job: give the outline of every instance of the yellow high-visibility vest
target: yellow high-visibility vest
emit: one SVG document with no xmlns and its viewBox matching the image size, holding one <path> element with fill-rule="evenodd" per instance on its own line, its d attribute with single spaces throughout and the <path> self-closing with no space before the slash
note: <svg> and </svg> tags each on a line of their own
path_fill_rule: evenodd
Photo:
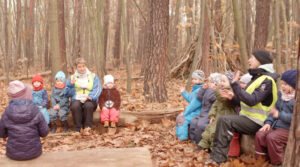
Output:
<svg viewBox="0 0 300 167">
<path fill-rule="evenodd" d="M 247 87 L 246 92 L 250 94 L 252 94 L 256 88 L 257 89 L 260 86 L 265 79 L 268 79 L 272 81 L 272 92 L 273 100 L 270 106 L 266 106 L 261 103 L 261 102 L 253 106 L 249 106 L 243 102 L 241 102 L 241 108 L 240 115 L 242 115 L 246 116 L 253 121 L 261 125 L 263 125 L 264 122 L 266 118 L 267 118 L 271 108 L 276 105 L 277 99 L 277 87 L 275 82 L 273 78 L 269 76 L 265 75 L 263 75 L 258 78 L 250 85 Z"/>
<path fill-rule="evenodd" d="M 93 87 L 93 83 L 95 76 L 95 74 L 94 73 L 90 73 L 89 75 L 88 73 L 88 84 L 87 88 L 81 88 L 78 83 L 76 79 L 75 77 L 75 81 L 76 80 L 75 82 L 75 86 L 76 94 L 89 94 Z M 73 74 L 71 77 L 71 81 L 74 77 Z"/>
</svg>

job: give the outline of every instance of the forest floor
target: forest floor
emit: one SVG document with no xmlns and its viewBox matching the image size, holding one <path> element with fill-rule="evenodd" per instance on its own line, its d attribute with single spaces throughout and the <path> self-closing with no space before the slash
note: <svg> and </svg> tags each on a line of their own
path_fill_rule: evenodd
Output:
<svg viewBox="0 0 300 167">
<path fill-rule="evenodd" d="M 129 125 L 123 128 L 119 128 L 117 133 L 110 131 L 101 135 L 96 129 L 89 135 L 78 134 L 72 132 L 51 134 L 42 140 L 44 153 L 60 151 L 68 151 L 89 149 L 98 148 L 120 148 L 141 147 L 145 147 L 149 148 L 154 166 L 162 166 L 166 167 L 171 166 L 204 166 L 204 161 L 210 156 L 206 151 L 192 152 L 197 147 L 189 141 L 182 141 L 178 140 L 175 134 L 175 120 L 162 119 L 160 123 L 155 124 L 151 124 L 147 121 L 139 121 L 138 123 Z M 132 93 L 128 95 L 126 92 L 126 70 L 119 70 L 117 71 L 109 71 L 115 78 L 115 85 L 120 90 L 122 98 L 122 104 L 121 111 L 141 112 L 145 110 L 165 110 L 175 108 L 183 108 L 187 104 L 181 96 L 179 90 L 179 89 L 185 85 L 185 81 L 177 79 L 173 79 L 167 80 L 167 87 L 169 100 L 164 103 L 146 103 L 142 94 L 143 90 L 143 79 L 139 77 L 139 71 L 135 70 L 132 74 L 133 78 L 138 78 L 132 81 Z M 266 162 L 254 160 L 253 155 L 242 155 L 236 159 L 231 159 L 226 163 L 221 164 L 221 166 L 228 167 L 242 167 L 251 166 L 255 167 L 260 166 L 271 166 Z M 7 95 L 7 86 L 3 83 L 0 82 L 0 116 L 8 104 L 9 98 Z M 6 141 L 1 139 L 0 140 L 0 157 L 4 157 Z M 50 95 L 51 92 L 51 85 L 50 87 L 49 77 L 44 77 L 45 87 Z M 31 79 L 22 80 L 27 83 L 31 83 Z"/>
</svg>

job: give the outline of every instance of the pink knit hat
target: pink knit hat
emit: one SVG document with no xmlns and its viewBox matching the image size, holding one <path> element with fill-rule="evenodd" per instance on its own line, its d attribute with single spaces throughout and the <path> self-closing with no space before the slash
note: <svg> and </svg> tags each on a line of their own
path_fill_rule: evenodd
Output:
<svg viewBox="0 0 300 167">
<path fill-rule="evenodd" d="M 32 90 L 31 85 L 27 84 L 25 84 L 22 82 L 18 80 L 16 80 L 11 82 L 10 81 L 8 89 L 9 95 L 10 95 L 12 99 L 27 99 L 32 100 Z"/>
</svg>

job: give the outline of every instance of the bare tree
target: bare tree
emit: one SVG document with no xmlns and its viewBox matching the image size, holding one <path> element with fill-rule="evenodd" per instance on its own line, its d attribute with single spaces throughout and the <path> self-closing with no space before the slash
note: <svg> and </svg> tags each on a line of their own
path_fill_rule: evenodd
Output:
<svg viewBox="0 0 300 167">
<path fill-rule="evenodd" d="M 58 27 L 59 45 L 59 51 L 61 67 L 60 67 L 62 71 L 67 74 L 67 69 L 66 52 L 66 46 L 65 33 L 65 29 L 64 12 L 64 1 L 60 0 L 57 0 L 57 4 L 58 20 Z"/>
<path fill-rule="evenodd" d="M 120 65 L 120 54 L 121 49 L 120 45 L 121 41 L 121 11 L 122 13 L 121 6 L 122 8 L 121 3 L 121 1 L 116 2 L 118 3 L 116 19 L 115 28 L 116 29 L 115 36 L 114 47 L 113 51 L 114 59 L 114 65 L 117 67 L 121 66 Z"/>
</svg>

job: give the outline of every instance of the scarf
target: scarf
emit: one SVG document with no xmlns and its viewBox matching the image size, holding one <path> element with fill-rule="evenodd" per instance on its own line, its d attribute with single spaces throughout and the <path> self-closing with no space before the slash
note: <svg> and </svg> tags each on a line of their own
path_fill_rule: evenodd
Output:
<svg viewBox="0 0 300 167">
<path fill-rule="evenodd" d="M 74 74 L 74 76 L 76 79 L 77 84 L 79 87 L 84 89 L 88 87 L 88 75 L 92 73 L 87 69 L 89 68 L 86 68 L 86 73 L 82 74 L 80 73 L 76 70 Z"/>
<path fill-rule="evenodd" d="M 36 87 L 32 86 L 34 91 L 39 91 L 43 89 L 43 84 L 42 84 L 38 87 Z"/>
<path fill-rule="evenodd" d="M 55 84 L 55 86 L 54 84 L 55 88 L 60 89 L 64 89 L 65 87 L 65 83 L 61 85 Z"/>
<path fill-rule="evenodd" d="M 282 94 L 281 99 L 284 101 L 289 101 L 295 98 L 295 91 L 291 91 L 293 92 L 287 94 L 282 91 L 281 92 Z"/>
</svg>

